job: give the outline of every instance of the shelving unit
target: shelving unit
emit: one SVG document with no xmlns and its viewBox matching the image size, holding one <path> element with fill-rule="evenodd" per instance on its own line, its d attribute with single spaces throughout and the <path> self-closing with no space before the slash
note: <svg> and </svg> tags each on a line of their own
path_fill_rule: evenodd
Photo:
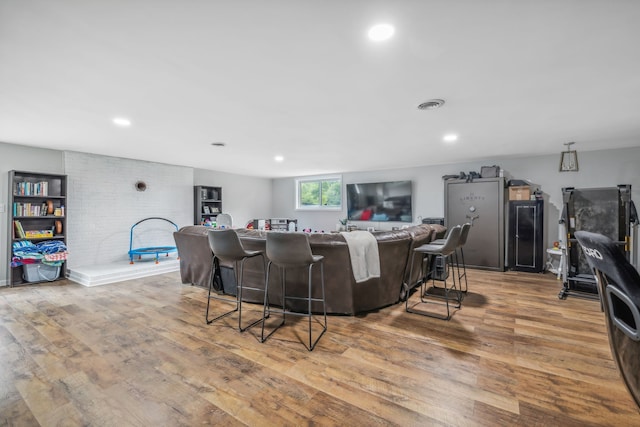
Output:
<svg viewBox="0 0 640 427">
<path fill-rule="evenodd" d="M 18 171 L 9 171 L 8 236 L 7 284 L 10 286 L 48 281 L 54 281 L 47 278 L 40 280 L 25 280 L 25 270 L 23 265 L 12 266 L 13 243 L 20 241 L 29 241 L 35 244 L 48 240 L 54 240 L 61 241 L 66 244 L 66 232 L 67 228 L 65 212 L 67 193 L 67 176 L 63 175 Z M 66 262 L 63 262 L 57 280 L 66 277 Z"/>
<path fill-rule="evenodd" d="M 208 220 L 212 222 L 215 221 L 218 214 L 222 213 L 222 187 L 200 186 L 194 186 L 194 224 L 199 225 L 203 224 Z"/>
</svg>

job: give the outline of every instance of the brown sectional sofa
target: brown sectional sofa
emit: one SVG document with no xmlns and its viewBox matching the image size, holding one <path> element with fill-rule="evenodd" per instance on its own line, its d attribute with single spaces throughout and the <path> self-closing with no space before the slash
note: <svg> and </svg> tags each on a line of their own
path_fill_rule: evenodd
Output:
<svg viewBox="0 0 640 427">
<path fill-rule="evenodd" d="M 413 248 L 437 238 L 443 237 L 446 229 L 440 225 L 423 224 L 396 231 L 373 232 L 377 241 L 380 258 L 380 277 L 371 279 L 358 283 L 354 280 L 348 247 L 344 237 L 339 233 L 325 233 L 309 234 L 309 240 L 313 254 L 324 255 L 325 296 L 328 313 L 353 315 L 359 313 L 369 311 L 397 303 L 403 296 L 403 283 L 415 284 L 420 276 L 419 267 L 420 257 L 416 257 L 413 275 L 409 278 L 410 255 L 414 257 Z M 212 255 L 208 244 L 207 235 L 209 228 L 202 226 L 186 226 L 175 232 L 174 236 L 180 257 L 181 282 L 208 287 L 211 276 Z M 246 286 L 264 288 L 264 270 L 260 257 L 248 260 L 245 264 L 244 280 Z M 245 249 L 265 251 L 267 231 L 236 229 Z M 287 294 L 304 296 L 307 288 L 307 278 L 306 269 L 295 271 L 287 271 Z M 276 268 L 272 267 L 269 296 L 270 302 L 277 304 L 281 301 L 280 278 Z M 244 291 L 243 300 L 262 304 L 263 293 Z M 297 306 L 295 300 L 286 302 L 289 309 L 305 311 L 307 307 Z M 320 280 L 319 269 L 314 269 L 313 281 Z M 314 297 L 321 297 L 320 288 L 316 287 Z"/>
</svg>

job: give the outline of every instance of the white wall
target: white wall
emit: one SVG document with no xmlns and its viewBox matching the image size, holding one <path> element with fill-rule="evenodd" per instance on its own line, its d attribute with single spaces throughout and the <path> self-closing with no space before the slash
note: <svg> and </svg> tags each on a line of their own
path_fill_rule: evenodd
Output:
<svg viewBox="0 0 640 427">
<path fill-rule="evenodd" d="M 193 168 L 74 152 L 65 152 L 65 169 L 68 176 L 67 226 L 69 230 L 67 243 L 69 249 L 68 268 L 72 269 L 87 265 L 121 262 L 127 263 L 131 228 L 139 220 L 150 217 L 168 218 L 180 227 L 193 223 Z M 175 245 L 172 232 L 176 230 L 170 224 L 163 221 L 144 222 L 134 233 L 134 247 Z M 148 185 L 145 192 L 135 190 L 136 181 L 143 181 Z"/>
<path fill-rule="evenodd" d="M 424 217 L 444 217 L 444 187 L 442 176 L 461 172 L 480 171 L 481 166 L 497 164 L 505 171 L 507 177 L 527 180 L 538 185 L 545 194 L 546 201 L 546 242 L 558 241 L 558 222 L 562 208 L 562 188 L 567 187 L 585 188 L 606 187 L 628 184 L 632 184 L 632 198 L 640 207 L 640 146 L 625 149 L 578 152 L 579 172 L 558 172 L 560 154 L 525 158 L 502 159 L 494 162 L 480 162 L 418 167 L 414 168 L 348 173 L 343 173 L 343 184 L 349 183 L 406 180 L 413 180 L 413 208 L 414 222 L 418 222 Z M 319 212 L 295 210 L 295 178 L 290 178 L 274 179 L 273 188 L 274 217 L 297 218 L 300 227 L 326 231 L 334 229 L 338 220 L 346 217 L 346 204 L 341 211 Z M 363 226 L 374 226 L 379 229 L 390 229 L 403 223 L 358 222 Z"/>
<path fill-rule="evenodd" d="M 209 170 L 194 169 L 194 176 L 193 185 L 214 186 L 222 186 L 222 204 L 223 212 L 231 214 L 234 226 L 243 227 L 252 219 L 272 217 L 272 179 L 251 177 Z"/>
<path fill-rule="evenodd" d="M 10 254 L 8 250 L 11 243 L 7 236 L 10 236 L 8 225 L 8 210 L 13 207 L 8 206 L 9 195 L 8 172 L 12 170 L 58 174 L 64 174 L 64 167 L 63 152 L 56 150 L 51 150 L 5 143 L 0 142 L 0 209 L 0 260 L 0 286 L 7 284 L 7 267 Z"/>
</svg>

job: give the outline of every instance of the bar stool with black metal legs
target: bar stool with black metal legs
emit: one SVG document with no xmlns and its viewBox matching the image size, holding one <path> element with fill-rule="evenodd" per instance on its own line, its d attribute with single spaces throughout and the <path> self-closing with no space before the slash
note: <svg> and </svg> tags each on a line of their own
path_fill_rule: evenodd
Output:
<svg viewBox="0 0 640 427">
<path fill-rule="evenodd" d="M 287 314 L 308 317 L 308 326 L 309 346 L 304 345 L 311 352 L 327 329 L 327 320 L 324 281 L 323 256 L 312 254 L 307 234 L 291 232 L 269 232 L 266 239 L 266 254 L 269 261 L 267 267 L 265 283 L 264 313 L 263 319 L 269 317 L 272 311 L 282 313 L 282 320 L 274 329 L 265 336 L 265 322 L 263 320 L 261 342 L 265 341 L 278 329 L 284 324 Z M 306 297 L 292 296 L 286 294 L 286 270 L 296 268 L 306 268 L 308 272 L 307 284 L 308 292 Z M 280 271 L 282 299 L 281 304 L 281 310 L 270 308 L 268 296 L 269 280 L 272 265 L 276 266 Z M 324 323 L 317 321 L 322 329 L 314 341 L 312 335 L 314 317 L 312 306 L 313 302 L 321 304 Z M 320 265 L 320 277 L 321 297 L 314 297 L 312 275 L 314 265 Z M 306 313 L 287 309 L 287 300 L 294 300 L 305 301 L 307 308 Z"/>
<path fill-rule="evenodd" d="M 251 290 L 267 293 L 261 288 L 245 287 L 243 283 L 244 264 L 247 259 L 257 257 L 261 257 L 261 263 L 264 273 L 264 256 L 263 251 L 245 250 L 235 230 L 231 229 L 211 229 L 208 234 L 209 245 L 213 253 L 212 273 L 205 317 L 208 324 L 224 317 L 228 316 L 237 311 L 238 313 L 238 330 L 242 332 L 260 322 L 264 320 L 264 316 L 245 327 L 242 326 L 242 298 L 243 290 Z M 212 295 L 212 291 L 214 280 L 216 265 L 216 261 L 233 262 L 237 286 L 236 295 L 236 299 L 226 298 L 216 294 Z M 209 320 L 210 301 L 212 298 L 223 301 L 235 303 L 235 308 Z"/>
<path fill-rule="evenodd" d="M 456 248 L 455 259 L 458 275 L 458 280 L 460 284 L 461 292 L 465 293 L 468 291 L 468 287 L 466 271 L 466 264 L 464 258 L 464 253 L 463 248 L 466 243 L 470 229 L 471 229 L 472 225 L 471 223 L 466 223 L 461 226 L 460 239 L 459 237 L 458 247 Z M 429 243 L 433 244 L 444 245 L 447 239 L 437 239 Z M 464 277 L 464 289 L 462 286 L 462 280 Z M 462 274 L 460 271 L 460 264 L 462 264 Z M 460 256 L 457 256 L 459 252 Z"/>
<path fill-rule="evenodd" d="M 427 288 L 427 272 L 423 271 L 423 280 L 421 281 L 420 300 L 414 303 L 410 306 L 410 296 L 406 299 L 405 306 L 407 312 L 448 320 L 451 318 L 450 305 L 450 300 L 455 302 L 454 308 L 461 308 L 462 294 L 456 283 L 456 277 L 458 274 L 455 270 L 454 260 L 455 252 L 458 246 L 462 227 L 458 225 L 451 229 L 443 245 L 428 243 L 413 250 L 423 254 L 423 257 L 429 256 L 433 257 L 442 256 L 445 262 L 445 268 L 449 268 L 451 272 L 452 285 L 448 286 L 447 280 L 449 275 L 445 273 L 442 278 L 443 288 Z M 447 312 L 446 316 L 442 316 L 436 313 L 420 310 L 416 310 L 415 307 L 422 304 L 432 304 L 437 302 L 429 299 L 436 299 L 438 303 L 445 305 Z M 436 279 L 432 276 L 431 280 L 434 284 Z M 430 263 L 422 263 L 422 265 L 429 265 Z"/>
<path fill-rule="evenodd" d="M 464 253 L 463 249 L 466 243 L 472 224 L 470 223 L 466 223 L 462 225 L 458 244 L 455 255 L 456 259 L 456 263 L 458 274 L 458 280 L 460 287 L 461 292 L 466 294 L 468 290 L 467 274 L 466 269 L 466 264 L 464 258 Z M 462 273 L 460 273 L 460 263 L 462 266 Z M 464 287 L 462 284 L 462 280 L 464 277 Z M 460 259 L 458 258 L 458 254 L 460 255 Z"/>
</svg>

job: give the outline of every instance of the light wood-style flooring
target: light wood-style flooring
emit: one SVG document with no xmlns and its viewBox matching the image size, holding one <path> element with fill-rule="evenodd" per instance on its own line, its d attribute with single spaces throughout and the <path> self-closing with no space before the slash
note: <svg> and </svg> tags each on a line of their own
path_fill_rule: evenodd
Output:
<svg viewBox="0 0 640 427">
<path fill-rule="evenodd" d="M 449 322 L 406 313 L 403 303 L 357 317 L 329 316 L 329 328 L 313 352 L 308 352 L 300 341 L 305 337 L 306 325 L 303 321 L 289 323 L 263 344 L 258 341 L 259 326 L 239 334 L 235 315 L 208 326 L 204 321 L 206 289 L 181 284 L 178 272 L 91 288 L 67 282 L 0 289 L 0 426 L 73 426 L 318 425 L 370 426 L 377 425 L 423 426 L 640 426 L 640 413 L 623 384 L 611 356 L 599 302 L 570 296 L 566 301 L 556 298 L 561 285 L 551 274 L 503 273 L 469 270 L 469 294 Z M 245 319 L 260 315 L 260 307 L 246 304 Z"/>
</svg>

